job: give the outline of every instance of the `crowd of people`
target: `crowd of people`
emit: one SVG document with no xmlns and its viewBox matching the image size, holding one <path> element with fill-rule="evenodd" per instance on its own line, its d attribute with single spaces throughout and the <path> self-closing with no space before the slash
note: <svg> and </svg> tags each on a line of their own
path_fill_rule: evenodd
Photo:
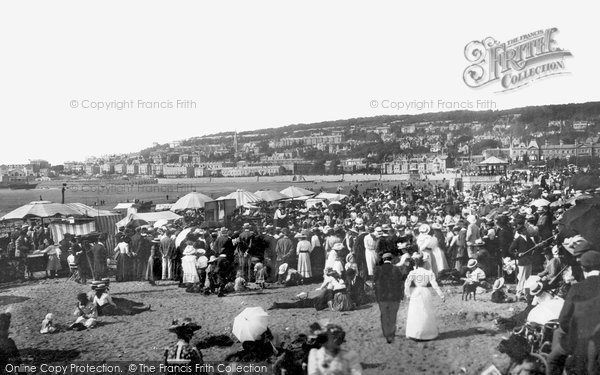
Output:
<svg viewBox="0 0 600 375">
<path fill-rule="evenodd" d="M 102 234 L 91 239 L 68 235 L 56 245 L 43 226 L 24 227 L 10 242 L 16 257 L 36 250 L 48 254 L 48 271 L 51 276 L 68 275 L 83 283 L 88 279 L 102 280 L 107 277 L 109 264 L 116 264 L 116 282 L 144 281 L 153 286 L 162 281 L 175 281 L 189 292 L 220 296 L 244 290 L 251 284 L 258 288 L 267 288 L 274 284 L 289 285 L 321 283 L 317 290 L 303 293 L 294 302 L 274 302 L 272 308 L 304 308 L 350 310 L 374 300 L 379 305 L 383 335 L 389 343 L 395 341 L 396 317 L 402 299 L 409 299 L 405 337 L 417 340 L 434 340 L 439 333 L 429 285 L 444 300 L 444 295 L 437 282 L 462 280 L 476 289 L 492 290 L 493 302 L 530 301 L 530 292 L 526 282 L 531 275 L 539 275 L 545 289 L 567 299 L 570 312 L 561 313 L 561 328 L 565 331 L 571 330 L 574 300 L 568 293 L 576 283 L 591 283 L 597 275 L 598 260 L 586 253 L 600 250 L 584 238 L 564 232 L 561 216 L 577 198 L 598 196 L 600 189 L 573 190 L 567 172 L 540 173 L 532 187 L 524 187 L 523 176 L 512 174 L 490 187 L 477 186 L 466 191 L 431 183 L 384 185 L 363 189 L 353 186 L 344 199 L 307 206 L 280 202 L 272 216 L 264 216 L 235 228 L 208 228 L 176 222 L 157 228 L 148 226 L 119 228 L 116 248 L 107 250 Z M 75 324 L 89 328 L 93 325 L 101 297 L 78 296 L 81 315 Z M 508 297 L 499 284 L 515 283 L 515 298 Z M 553 351 L 554 364 L 559 366 L 569 350 L 562 347 L 562 352 Z"/>
</svg>

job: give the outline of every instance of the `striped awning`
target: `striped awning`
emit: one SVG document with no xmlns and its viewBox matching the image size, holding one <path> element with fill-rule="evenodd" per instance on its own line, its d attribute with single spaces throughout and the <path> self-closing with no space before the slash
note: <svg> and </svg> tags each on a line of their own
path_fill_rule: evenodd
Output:
<svg viewBox="0 0 600 375">
<path fill-rule="evenodd" d="M 74 235 L 85 235 L 96 231 L 96 221 L 88 221 L 90 222 L 76 224 L 64 223 L 50 223 L 49 228 L 52 234 L 52 237 L 56 243 L 60 242 L 64 237 L 66 233 Z"/>
</svg>

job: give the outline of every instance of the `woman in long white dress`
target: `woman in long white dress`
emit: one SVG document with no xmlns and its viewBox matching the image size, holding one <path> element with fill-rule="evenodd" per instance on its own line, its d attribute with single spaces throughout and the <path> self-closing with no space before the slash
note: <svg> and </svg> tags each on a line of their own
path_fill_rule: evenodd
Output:
<svg viewBox="0 0 600 375">
<path fill-rule="evenodd" d="M 407 316 L 406 327 L 406 337 L 419 340 L 431 340 L 436 338 L 439 333 L 437 320 L 432 302 L 432 295 L 427 286 L 430 283 L 436 292 L 444 302 L 444 296 L 436 281 L 434 273 L 430 270 L 424 268 L 424 261 L 422 255 L 415 253 L 415 269 L 410 272 L 405 283 L 405 296 L 410 299 Z M 411 292 L 411 285 L 414 281 L 415 287 Z"/>
<path fill-rule="evenodd" d="M 444 253 L 440 248 L 438 239 L 430 234 L 430 226 L 424 223 L 419 229 L 420 233 L 417 239 L 417 243 L 420 252 L 427 253 L 430 257 L 430 267 L 426 266 L 425 268 L 430 269 L 436 276 L 443 270 L 448 268 L 448 264 Z"/>
<path fill-rule="evenodd" d="M 307 240 L 307 236 L 303 233 L 298 233 L 296 236 L 299 240 L 296 251 L 298 256 L 298 265 L 297 269 L 299 274 L 304 278 L 311 278 L 312 274 L 310 256 L 311 251 L 313 250 L 311 242 Z"/>
<path fill-rule="evenodd" d="M 199 278 L 198 273 L 196 267 L 196 261 L 197 249 L 194 248 L 192 241 L 186 241 L 186 247 L 183 252 L 182 262 L 183 276 L 183 284 L 195 284 L 199 282 Z"/>
</svg>

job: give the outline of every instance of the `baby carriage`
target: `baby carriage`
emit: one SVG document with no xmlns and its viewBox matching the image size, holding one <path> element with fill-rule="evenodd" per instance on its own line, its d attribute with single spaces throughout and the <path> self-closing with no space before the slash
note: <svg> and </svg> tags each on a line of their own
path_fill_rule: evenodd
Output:
<svg viewBox="0 0 600 375">
<path fill-rule="evenodd" d="M 498 350 L 503 353 L 507 354 L 511 359 L 511 369 L 522 364 L 527 360 L 535 370 L 533 373 L 545 374 L 547 369 L 547 359 L 552 347 L 552 340 L 554 331 L 558 326 L 558 319 L 564 300 L 545 292 L 542 292 L 535 297 L 533 303 L 535 306 L 529 313 L 525 324 L 514 329 L 509 337 L 501 342 Z"/>
</svg>

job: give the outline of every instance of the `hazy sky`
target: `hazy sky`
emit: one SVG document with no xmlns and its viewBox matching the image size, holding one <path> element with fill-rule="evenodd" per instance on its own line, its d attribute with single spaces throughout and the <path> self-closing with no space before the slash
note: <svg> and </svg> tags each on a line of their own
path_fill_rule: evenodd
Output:
<svg viewBox="0 0 600 375">
<path fill-rule="evenodd" d="M 247 130 L 284 125 L 387 114 L 421 113 L 417 111 L 371 108 L 370 101 L 450 100 L 455 101 L 493 100 L 499 108 L 599 100 L 598 85 L 597 8 L 594 2 L 522 1 L 487 2 L 469 1 L 378 2 L 374 1 L 159 1 L 39 1 L 0 1 L 0 26 L 2 54 L 0 61 L 0 120 L 4 135 L 0 153 L 0 163 L 17 163 L 42 157 L 57 165 L 67 160 L 83 160 L 86 156 L 135 151 L 153 144 L 228 130 Z M 535 30 L 558 27 L 557 44 L 575 55 L 565 61 L 570 75 L 547 78 L 515 92 L 496 93 L 498 86 L 474 90 L 466 86 L 461 77 L 468 64 L 463 53 L 466 43 L 491 36 L 503 42 Z M 177 99 L 195 101 L 196 109 L 140 109 L 138 100 L 172 102 L 175 107 Z M 133 101 L 133 106 L 121 110 L 84 108 L 103 101 Z"/>
</svg>

